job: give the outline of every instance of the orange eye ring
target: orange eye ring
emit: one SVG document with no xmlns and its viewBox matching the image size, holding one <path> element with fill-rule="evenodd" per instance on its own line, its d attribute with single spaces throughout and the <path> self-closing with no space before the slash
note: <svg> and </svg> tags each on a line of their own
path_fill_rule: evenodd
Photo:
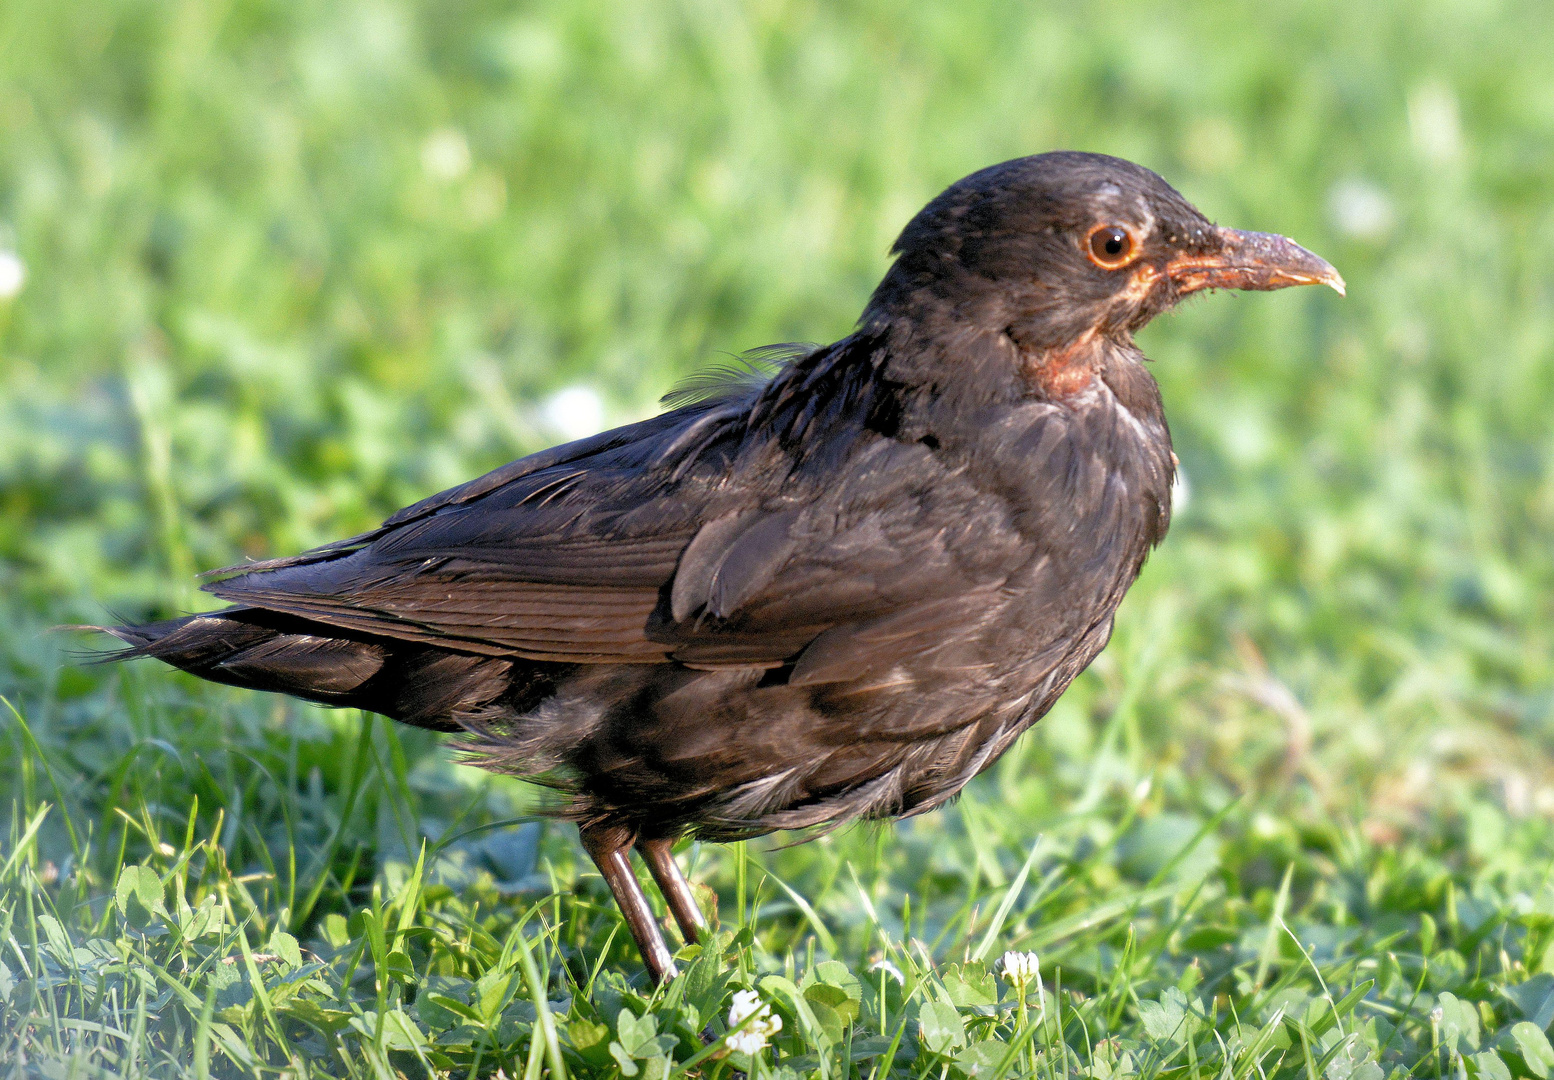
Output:
<svg viewBox="0 0 1554 1080">
<path fill-rule="evenodd" d="M 1134 260 L 1139 248 L 1131 232 L 1123 226 L 1114 224 L 1103 224 L 1095 227 L 1087 234 L 1084 247 L 1087 255 L 1094 264 L 1104 269 L 1115 270 L 1127 265 Z"/>
</svg>

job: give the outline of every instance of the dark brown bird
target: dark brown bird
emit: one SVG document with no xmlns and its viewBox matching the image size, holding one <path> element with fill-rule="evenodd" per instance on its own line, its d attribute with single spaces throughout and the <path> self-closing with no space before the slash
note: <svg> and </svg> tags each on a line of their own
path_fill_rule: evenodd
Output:
<svg viewBox="0 0 1554 1080">
<path fill-rule="evenodd" d="M 413 725 L 466 734 L 465 749 L 483 767 L 552 785 L 611 889 L 655 978 L 671 978 L 675 967 L 628 861 L 637 846 L 688 940 L 702 920 L 670 849 L 686 833 L 717 839 L 928 811 L 952 798 L 1046 710 L 1107 643 L 1117 605 L 1168 526 L 1175 461 L 1158 391 L 1132 335 L 1186 295 L 1208 288 L 1262 289 L 1343 281 L 1329 264 L 1283 237 L 1218 228 L 1153 172 L 1117 158 L 1064 151 L 1005 162 L 958 181 L 909 222 L 855 332 L 826 347 L 791 351 L 774 374 L 706 386 L 658 417 L 532 455 L 398 512 L 377 529 L 300 555 L 236 568 L 205 588 L 234 605 L 223 611 L 110 631 L 131 645 L 120 657 L 152 656 L 207 679 L 374 711 Z"/>
</svg>

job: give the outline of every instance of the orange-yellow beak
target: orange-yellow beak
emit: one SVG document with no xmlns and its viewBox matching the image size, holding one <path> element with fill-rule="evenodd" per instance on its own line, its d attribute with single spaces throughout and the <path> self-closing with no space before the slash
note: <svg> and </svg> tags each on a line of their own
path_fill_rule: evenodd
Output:
<svg viewBox="0 0 1554 1080">
<path fill-rule="evenodd" d="M 1297 285 L 1326 284 L 1343 296 L 1347 290 L 1343 279 L 1333 265 L 1281 235 L 1220 228 L 1217 232 L 1220 248 L 1216 251 L 1179 256 L 1166 264 L 1166 272 L 1180 296 L 1206 289 L 1273 290 Z"/>
</svg>

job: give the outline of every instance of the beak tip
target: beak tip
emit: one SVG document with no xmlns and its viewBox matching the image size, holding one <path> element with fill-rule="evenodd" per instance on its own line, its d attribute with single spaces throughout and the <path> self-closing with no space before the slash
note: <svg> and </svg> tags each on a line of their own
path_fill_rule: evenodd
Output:
<svg viewBox="0 0 1554 1080">
<path fill-rule="evenodd" d="M 1346 297 L 1346 283 L 1340 274 L 1335 269 L 1324 279 L 1324 283 L 1330 286 L 1341 297 Z"/>
</svg>

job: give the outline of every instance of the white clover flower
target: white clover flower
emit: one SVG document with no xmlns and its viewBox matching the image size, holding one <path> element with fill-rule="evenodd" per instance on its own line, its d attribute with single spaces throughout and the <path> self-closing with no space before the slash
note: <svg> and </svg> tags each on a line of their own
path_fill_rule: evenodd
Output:
<svg viewBox="0 0 1554 1080">
<path fill-rule="evenodd" d="M 7 300 L 15 297 L 21 290 L 26 280 L 27 272 L 25 264 L 15 252 L 7 250 L 0 250 L 0 299 Z"/>
<path fill-rule="evenodd" d="M 421 147 L 421 159 L 423 168 L 427 174 L 437 180 L 450 181 L 464 176 L 470 169 L 472 157 L 468 143 L 462 132 L 453 128 L 444 128 L 429 135 Z"/>
<path fill-rule="evenodd" d="M 1171 502 L 1173 515 L 1180 515 L 1184 513 L 1190 501 L 1192 492 L 1191 485 L 1185 471 L 1178 465 L 1173 481 L 1171 492 Z"/>
<path fill-rule="evenodd" d="M 753 990 L 743 990 L 735 993 L 728 1017 L 728 1024 L 731 1029 L 744 1025 L 743 1030 L 735 1031 L 726 1036 L 725 1041 L 729 1049 L 753 1056 L 765 1048 L 769 1039 L 782 1030 L 782 1018 L 772 1014 L 769 1006 L 761 1002 L 758 993 Z"/>
<path fill-rule="evenodd" d="M 1408 97 L 1408 117 L 1410 132 L 1416 151 L 1427 161 L 1433 164 L 1443 164 L 1458 158 L 1462 152 L 1463 137 L 1457 96 L 1449 86 L 1437 83 L 1430 83 L 1417 87 Z"/>
<path fill-rule="evenodd" d="M 1014 984 L 1018 990 L 1022 1005 L 1028 994 L 1028 988 L 1034 983 L 1038 1008 L 1043 1021 L 1045 1020 L 1045 992 L 1040 970 L 1038 954 L 1034 951 L 1022 952 L 1008 951 L 1003 956 L 1000 965 L 1001 971 L 1005 979 Z"/>
<path fill-rule="evenodd" d="M 1038 953 L 1032 952 L 1023 952 L 1007 951 L 1002 958 L 1001 970 L 1005 977 L 1011 981 L 1024 983 L 1040 977 Z"/>
<path fill-rule="evenodd" d="M 1038 954 L 1034 952 L 1023 952 L 1007 951 L 1001 959 L 1001 972 L 1007 980 L 1018 985 L 1022 988 L 1033 982 L 1040 993 L 1042 986 Z"/>
<path fill-rule="evenodd" d="M 904 975 L 892 962 L 882 956 L 873 962 L 867 970 L 871 973 L 882 972 L 896 980 L 899 985 L 904 985 Z"/>
<path fill-rule="evenodd" d="M 604 402 L 596 390 L 584 385 L 577 385 L 562 389 L 549 397 L 540 405 L 545 424 L 567 440 L 579 439 L 595 434 L 604 427 L 605 419 Z"/>
<path fill-rule="evenodd" d="M 1335 185 L 1329 194 L 1329 212 L 1337 231 L 1348 237 L 1364 240 L 1379 240 L 1391 232 L 1396 222 L 1396 215 L 1392 201 L 1383 189 L 1371 182 L 1361 179 L 1347 179 Z"/>
</svg>

